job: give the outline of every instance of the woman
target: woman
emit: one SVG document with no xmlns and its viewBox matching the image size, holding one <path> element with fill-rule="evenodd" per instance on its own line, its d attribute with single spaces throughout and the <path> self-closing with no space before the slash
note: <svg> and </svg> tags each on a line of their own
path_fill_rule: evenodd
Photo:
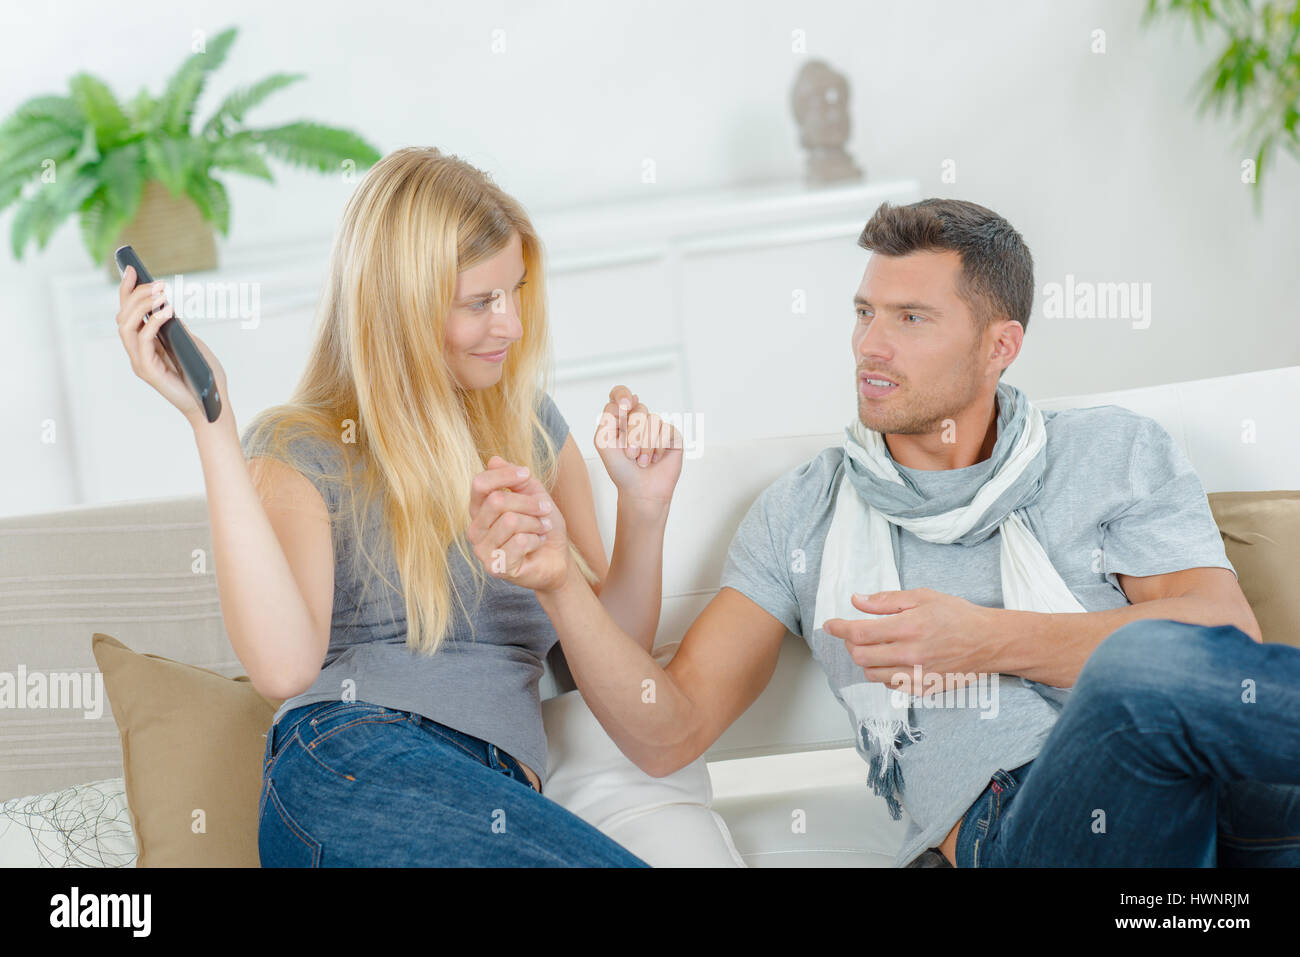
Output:
<svg viewBox="0 0 1300 957">
<path fill-rule="evenodd" d="M 601 424 L 614 423 L 615 442 L 600 441 L 599 453 L 619 490 L 618 536 L 612 563 L 605 560 L 584 461 L 546 389 L 550 357 L 541 244 L 523 208 L 480 171 L 432 147 L 396 150 L 367 172 L 347 204 L 334 247 L 321 318 L 305 370 L 290 401 L 262 412 L 239 438 L 223 368 L 196 336 L 225 400 L 220 418 L 210 424 L 156 340 L 157 329 L 172 313 L 157 284 L 131 291 L 134 274 L 123 276 L 117 325 L 134 371 L 181 410 L 193 426 L 205 477 L 223 618 L 229 637 L 256 690 L 282 700 L 267 738 L 259 816 L 259 850 L 263 866 L 470 865 L 646 866 L 643 861 L 542 794 L 547 763 L 537 680 L 557 635 L 532 592 L 492 576 L 478 555 L 515 566 L 536 548 L 566 547 L 610 614 L 650 649 L 659 614 L 663 523 L 681 465 L 680 448 L 630 447 L 626 424 L 642 407 L 625 387 L 615 387 Z M 491 493 L 520 514 L 487 530 L 470 528 L 470 509 Z"/>
</svg>

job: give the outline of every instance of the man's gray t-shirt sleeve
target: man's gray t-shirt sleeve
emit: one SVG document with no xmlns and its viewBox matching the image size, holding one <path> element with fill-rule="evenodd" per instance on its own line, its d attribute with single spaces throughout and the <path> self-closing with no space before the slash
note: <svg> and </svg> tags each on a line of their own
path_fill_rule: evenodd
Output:
<svg viewBox="0 0 1300 957">
<path fill-rule="evenodd" d="M 778 507 L 781 490 L 789 485 L 787 481 L 779 480 L 762 492 L 751 506 L 734 535 L 727 552 L 720 587 L 730 587 L 743 594 L 785 625 L 794 635 L 802 635 L 798 602 L 792 586 L 790 564 L 800 556 L 787 557 L 785 544 L 789 538 L 780 517 L 791 513 L 791 509 Z"/>
<path fill-rule="evenodd" d="M 1159 423 L 1147 417 L 1139 417 L 1130 457 L 1128 502 L 1119 512 L 1101 520 L 1101 550 L 1106 579 L 1119 589 L 1118 573 L 1138 577 L 1163 574 L 1198 567 L 1223 567 L 1235 571 L 1226 555 L 1222 539 L 1200 480 L 1183 451 Z"/>
</svg>

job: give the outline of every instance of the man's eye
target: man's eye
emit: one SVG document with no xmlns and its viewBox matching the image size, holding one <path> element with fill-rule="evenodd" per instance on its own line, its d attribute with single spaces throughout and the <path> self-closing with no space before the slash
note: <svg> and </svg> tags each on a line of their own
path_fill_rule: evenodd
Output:
<svg viewBox="0 0 1300 957">
<path fill-rule="evenodd" d="M 904 319 L 911 319 L 913 318 L 924 321 L 924 317 L 921 317 L 914 314 L 906 314 Z"/>
</svg>

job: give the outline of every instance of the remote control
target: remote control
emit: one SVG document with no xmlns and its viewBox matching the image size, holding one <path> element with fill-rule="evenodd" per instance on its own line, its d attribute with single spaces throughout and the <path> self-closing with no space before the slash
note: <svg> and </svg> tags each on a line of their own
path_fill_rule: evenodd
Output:
<svg viewBox="0 0 1300 957">
<path fill-rule="evenodd" d="M 202 405 L 208 422 L 214 422 L 220 415 L 221 401 L 211 368 L 182 324 L 176 320 L 175 308 L 172 315 L 164 322 L 157 335 L 168 355 Z M 152 277 L 130 245 L 123 245 L 115 251 L 115 258 L 120 271 L 124 274 L 128 266 L 134 267 L 136 274 L 136 285 L 153 282 Z"/>
</svg>

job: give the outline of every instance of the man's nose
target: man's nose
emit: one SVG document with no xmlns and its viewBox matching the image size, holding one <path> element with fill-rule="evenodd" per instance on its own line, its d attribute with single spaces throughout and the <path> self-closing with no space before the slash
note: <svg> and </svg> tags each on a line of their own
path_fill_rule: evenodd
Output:
<svg viewBox="0 0 1300 957">
<path fill-rule="evenodd" d="M 856 357 L 860 360 L 872 354 L 887 356 L 893 352 L 883 325 L 877 319 L 873 319 L 867 326 L 865 331 L 861 332 L 856 344 Z"/>
</svg>

